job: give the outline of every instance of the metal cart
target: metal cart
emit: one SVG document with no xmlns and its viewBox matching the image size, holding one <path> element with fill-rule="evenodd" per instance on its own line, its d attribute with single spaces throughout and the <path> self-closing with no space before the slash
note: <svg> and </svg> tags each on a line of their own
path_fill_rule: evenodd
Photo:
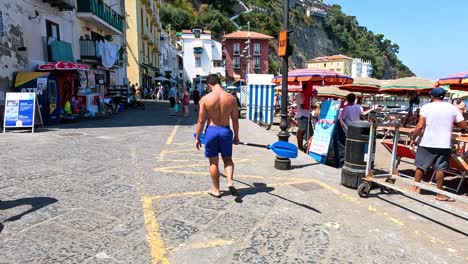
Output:
<svg viewBox="0 0 468 264">
<path fill-rule="evenodd" d="M 434 199 L 429 199 L 419 194 L 395 185 L 396 181 L 402 182 L 408 186 L 417 186 L 421 189 L 444 195 L 465 203 L 468 203 L 467 197 L 448 192 L 426 184 L 415 182 L 413 179 L 406 175 L 401 175 L 396 169 L 396 160 L 397 148 L 399 141 L 399 132 L 400 124 L 390 124 L 373 123 L 371 126 L 368 147 L 366 170 L 367 173 L 365 178 L 363 179 L 363 183 L 359 185 L 357 190 L 360 197 L 369 197 L 371 189 L 373 183 L 378 185 L 381 192 L 386 194 L 397 191 L 415 199 L 445 210 L 463 217 L 468 218 L 468 212 L 461 209 L 450 206 L 445 202 L 438 201 Z M 391 158 L 389 172 L 382 174 L 374 174 L 371 168 L 371 165 L 373 160 L 371 151 L 374 147 L 375 142 L 374 141 L 377 126 L 394 126 L 395 128 L 393 143 L 392 156 Z"/>
</svg>

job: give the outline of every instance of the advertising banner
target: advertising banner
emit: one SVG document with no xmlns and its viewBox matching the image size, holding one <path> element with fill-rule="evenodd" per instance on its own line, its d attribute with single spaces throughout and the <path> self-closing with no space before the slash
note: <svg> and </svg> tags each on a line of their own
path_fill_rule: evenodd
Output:
<svg viewBox="0 0 468 264">
<path fill-rule="evenodd" d="M 320 112 L 319 119 L 316 125 L 312 141 L 310 145 L 309 151 L 309 155 L 313 158 L 318 162 L 324 164 L 327 160 L 328 153 L 332 139 L 333 135 L 337 122 L 340 110 L 341 100 L 330 100 L 322 103 Z"/>
<path fill-rule="evenodd" d="M 36 93 L 7 93 L 5 102 L 4 127 L 34 127 L 34 121 L 36 98 Z"/>
</svg>

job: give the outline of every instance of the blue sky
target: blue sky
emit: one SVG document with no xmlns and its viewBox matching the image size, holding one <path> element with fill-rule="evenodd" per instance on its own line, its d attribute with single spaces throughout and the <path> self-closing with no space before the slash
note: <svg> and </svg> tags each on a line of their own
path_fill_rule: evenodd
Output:
<svg viewBox="0 0 468 264">
<path fill-rule="evenodd" d="M 384 34 L 386 38 L 400 46 L 399 59 L 413 71 L 417 76 L 431 79 L 435 79 L 459 72 L 468 71 L 468 0 L 324 0 L 329 4 L 337 4 L 342 7 L 342 11 L 348 15 L 356 16 L 359 24 L 376 33 Z"/>
</svg>

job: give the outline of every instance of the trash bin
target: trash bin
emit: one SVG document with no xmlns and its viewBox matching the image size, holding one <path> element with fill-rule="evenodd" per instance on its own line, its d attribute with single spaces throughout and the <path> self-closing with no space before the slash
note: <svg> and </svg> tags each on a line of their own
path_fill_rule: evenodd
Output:
<svg viewBox="0 0 468 264">
<path fill-rule="evenodd" d="M 370 123 L 367 121 L 353 121 L 348 127 L 345 149 L 345 159 L 341 174 L 341 184 L 348 187 L 356 189 L 362 182 L 362 178 L 366 175 L 366 167 L 368 147 L 370 132 Z M 372 153 L 371 161 L 373 162 L 375 155 L 375 141 Z"/>
</svg>

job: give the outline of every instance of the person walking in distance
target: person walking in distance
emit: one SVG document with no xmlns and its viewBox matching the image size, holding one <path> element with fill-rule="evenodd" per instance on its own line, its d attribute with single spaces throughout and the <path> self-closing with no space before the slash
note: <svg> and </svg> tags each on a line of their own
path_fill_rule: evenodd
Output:
<svg viewBox="0 0 468 264">
<path fill-rule="evenodd" d="M 414 163 L 417 168 L 415 172 L 415 182 L 420 183 L 424 174 L 432 165 L 435 171 L 437 180 L 437 189 L 443 189 L 444 177 L 444 172 L 448 167 L 451 151 L 451 143 L 452 131 L 454 124 L 464 131 L 467 127 L 466 121 L 458 108 L 451 104 L 443 101 L 446 91 L 441 87 L 432 89 L 430 93 L 431 99 L 431 103 L 424 105 L 420 111 L 420 116 L 412 137 L 410 145 L 414 145 L 418 137 L 422 134 Z M 437 194 L 436 199 L 440 201 L 454 201 L 450 198 L 441 194 Z M 419 193 L 420 187 L 413 185 L 412 191 Z"/>
<path fill-rule="evenodd" d="M 233 143 L 239 142 L 239 135 L 238 108 L 236 99 L 230 94 L 223 90 L 219 77 L 215 74 L 210 74 L 207 78 L 208 87 L 211 92 L 203 97 L 200 101 L 200 108 L 197 127 L 195 147 L 199 150 L 201 146 L 200 137 L 205 124 L 208 119 L 208 124 L 205 134 L 205 155 L 209 160 L 209 170 L 213 185 L 213 190 L 207 193 L 217 198 L 221 198 L 221 194 L 219 186 L 219 155 L 220 153 L 224 163 L 224 167 L 228 182 L 228 188 L 233 196 L 238 196 L 239 194 L 233 184 L 234 164 L 232 160 L 232 155 Z M 234 134 L 230 127 L 230 117 L 233 125 Z"/>
<path fill-rule="evenodd" d="M 198 112 L 199 110 L 200 93 L 197 88 L 198 87 L 195 87 L 193 93 L 192 91 L 193 102 L 194 100 L 195 111 Z"/>
<path fill-rule="evenodd" d="M 177 100 L 177 90 L 175 85 L 169 90 L 169 94 L 170 110 L 170 114 L 171 116 L 175 116 L 174 108 Z"/>
<path fill-rule="evenodd" d="M 189 108 L 190 98 L 189 94 L 187 90 L 183 90 L 182 103 L 184 107 L 184 117 L 189 117 Z"/>
</svg>

